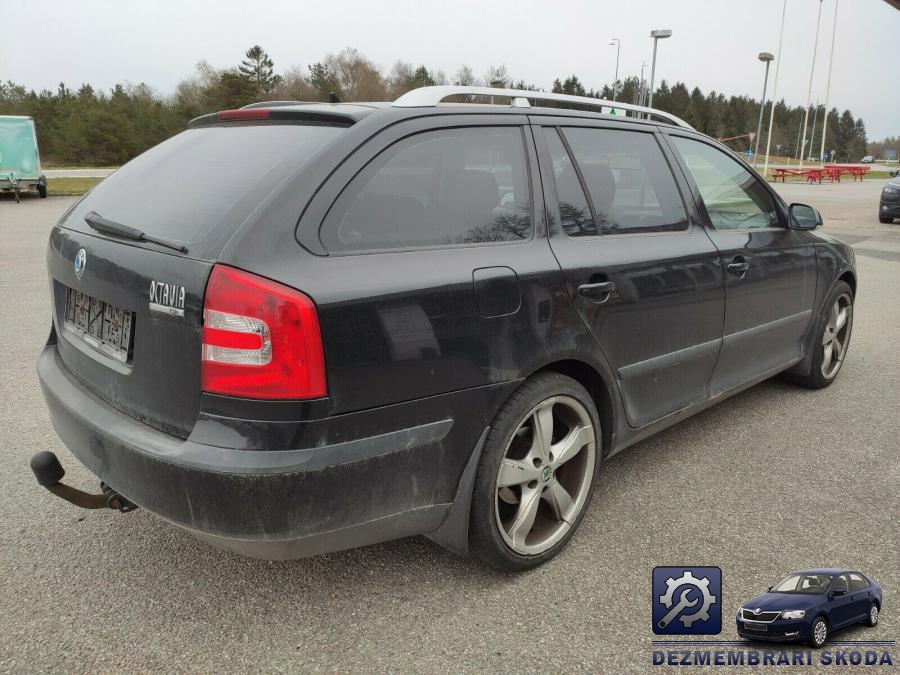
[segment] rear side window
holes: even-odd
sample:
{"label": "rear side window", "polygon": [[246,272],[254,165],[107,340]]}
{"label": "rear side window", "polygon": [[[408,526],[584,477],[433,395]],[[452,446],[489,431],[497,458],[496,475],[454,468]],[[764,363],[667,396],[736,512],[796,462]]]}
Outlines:
{"label": "rear side window", "polygon": [[854,591],[863,589],[868,587],[869,585],[868,581],[863,577],[859,574],[855,573],[850,573],[849,575],[851,587],[850,590]]}
{"label": "rear side window", "polygon": [[652,134],[614,129],[566,128],[563,132],[577,163],[591,200],[597,223],[594,232],[583,232],[579,234],[617,234],[671,232],[687,230],[688,226],[687,216],[675,182],[660,147]]}
{"label": "rear side window", "polygon": [[332,252],[350,252],[519,241],[532,237],[531,201],[522,133],[518,127],[487,127],[446,129],[421,133],[399,141],[385,150],[361,170],[343,191],[326,216],[320,235],[324,247]]}
{"label": "rear side window", "polygon": [[559,211],[560,224],[564,232],[570,236],[597,235],[597,229],[584,191],[572,161],[555,128],[544,128],[544,134],[550,156],[556,188]]}
{"label": "rear side window", "polygon": [[[199,242],[215,230],[217,240],[232,233],[271,190],[316,153],[346,131],[344,127],[294,124],[214,125],[190,129],[167,140],[137,157],[104,180],[89,194],[69,220],[72,227],[88,227],[80,222],[86,210],[94,210],[107,218],[154,235],[187,243]],[[191,246],[191,254],[199,253],[204,247]]]}

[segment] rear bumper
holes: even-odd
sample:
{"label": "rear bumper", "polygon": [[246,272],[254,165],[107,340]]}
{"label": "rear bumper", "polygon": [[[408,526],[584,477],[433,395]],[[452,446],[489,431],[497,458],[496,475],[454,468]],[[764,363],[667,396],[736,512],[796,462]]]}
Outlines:
{"label": "rear bumper", "polygon": [[[431,533],[441,526],[450,511],[458,482],[482,428],[480,421],[455,419],[453,396],[448,394],[444,414],[432,407],[420,424],[362,438],[353,438],[355,415],[342,416],[350,441],[279,451],[250,451],[220,447],[168,435],[120,413],[82,387],[60,362],[55,345],[50,343],[38,358],[38,374],[55,430],[74,455],[103,481],[138,505],[214,544],[248,556],[276,559],[302,557],[411,535]],[[401,411],[393,411],[397,420],[410,419]]]}

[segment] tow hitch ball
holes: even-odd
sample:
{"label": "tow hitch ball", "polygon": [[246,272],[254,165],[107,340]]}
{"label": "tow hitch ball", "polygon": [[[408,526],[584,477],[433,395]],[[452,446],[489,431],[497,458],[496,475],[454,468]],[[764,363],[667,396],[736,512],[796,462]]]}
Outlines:
{"label": "tow hitch ball", "polygon": [[105,484],[101,483],[101,494],[90,494],[59,482],[66,473],[54,453],[47,451],[37,452],[31,459],[30,466],[39,484],[55,495],[79,507],[87,509],[95,509],[108,508],[125,513],[135,510],[137,506]]}

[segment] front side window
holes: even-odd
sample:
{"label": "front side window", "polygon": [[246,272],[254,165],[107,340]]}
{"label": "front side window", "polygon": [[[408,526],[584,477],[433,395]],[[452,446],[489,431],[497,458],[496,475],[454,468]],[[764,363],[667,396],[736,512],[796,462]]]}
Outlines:
{"label": "front side window", "polygon": [[851,590],[848,578],[845,573],[837,578],[834,584],[833,588],[844,588],[848,592]]}
{"label": "front side window", "polygon": [[346,187],[326,216],[321,232],[322,244],[331,252],[345,252],[522,241],[532,236],[532,208],[522,133],[518,127],[484,127],[447,129],[421,133],[397,142],[369,163]]}
{"label": "front side window", "polygon": [[754,229],[779,226],[779,218],[774,198],[762,183],[735,159],[724,152],[706,143],[674,135],[671,140],[684,160],[697,185],[712,224],[718,230]]}
{"label": "front side window", "polygon": [[684,231],[688,228],[687,216],[673,177],[660,147],[652,134],[614,129],[599,129],[572,127],[563,130],[590,197],[597,223],[595,231],[578,234],[622,234]]}

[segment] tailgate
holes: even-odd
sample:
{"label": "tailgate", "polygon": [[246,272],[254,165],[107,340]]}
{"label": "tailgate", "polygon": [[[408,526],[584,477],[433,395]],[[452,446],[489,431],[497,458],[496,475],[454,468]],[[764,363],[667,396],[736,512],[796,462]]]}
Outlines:
{"label": "tailgate", "polygon": [[[88,390],[118,410],[155,428],[186,439],[196,421],[201,397],[201,326],[203,295],[212,263],[183,256],[170,254],[139,245],[56,227],[51,232],[47,255],[53,306],[53,321],[58,339],[58,353],[68,371]],[[75,273],[80,265],[81,275]]]}

